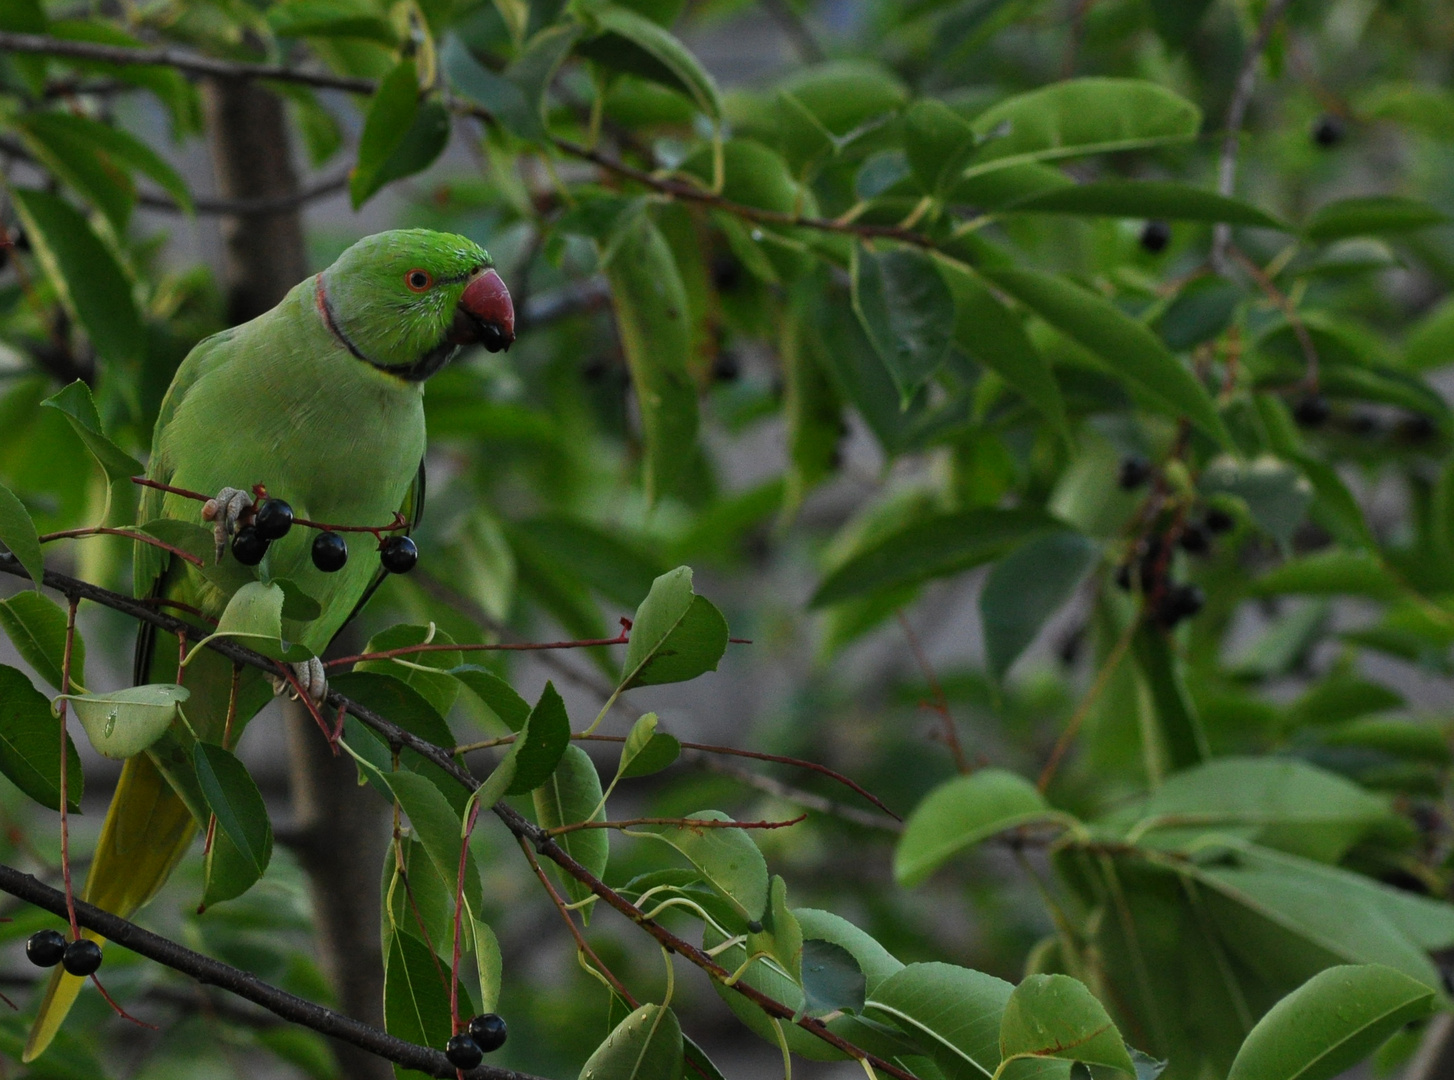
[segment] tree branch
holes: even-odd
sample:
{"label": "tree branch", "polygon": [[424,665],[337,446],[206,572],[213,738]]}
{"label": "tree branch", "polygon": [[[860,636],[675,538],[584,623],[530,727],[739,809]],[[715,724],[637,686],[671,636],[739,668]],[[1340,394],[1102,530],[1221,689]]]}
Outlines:
{"label": "tree branch", "polygon": [[[99,933],[112,942],[156,962],[261,1006],[280,1018],[301,1025],[404,1066],[437,1077],[454,1077],[457,1073],[442,1051],[401,1040],[380,1030],[268,984],[252,974],[196,952],[78,899],[74,904],[77,923]],[[66,895],[15,868],[0,863],[0,890],[60,917],[66,917]],[[542,1080],[529,1074],[483,1064],[465,1075],[471,1080]]]}
{"label": "tree branch", "polygon": [[[344,173],[321,181],[294,194],[271,197],[233,199],[200,197],[193,200],[194,209],[198,214],[211,216],[232,215],[258,215],[291,211],[318,199],[324,198],[343,192],[348,187],[348,174]],[[182,207],[166,195],[141,192],[137,198],[138,204],[154,210],[181,213]]]}

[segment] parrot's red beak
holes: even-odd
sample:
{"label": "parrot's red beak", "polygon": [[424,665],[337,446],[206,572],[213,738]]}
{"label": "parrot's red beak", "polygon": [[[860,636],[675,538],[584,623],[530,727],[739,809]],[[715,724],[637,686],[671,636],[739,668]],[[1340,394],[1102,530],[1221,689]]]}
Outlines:
{"label": "parrot's red beak", "polygon": [[514,326],[515,319],[513,305],[509,292],[496,272],[492,268],[478,275],[468,284],[459,301],[449,335],[450,342],[457,345],[480,344],[489,351],[496,352],[508,349],[515,339]]}

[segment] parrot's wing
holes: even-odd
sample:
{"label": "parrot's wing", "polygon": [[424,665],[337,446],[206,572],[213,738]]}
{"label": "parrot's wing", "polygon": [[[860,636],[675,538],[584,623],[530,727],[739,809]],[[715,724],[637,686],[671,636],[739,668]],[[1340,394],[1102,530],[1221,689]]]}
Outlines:
{"label": "parrot's wing", "polygon": [[[408,532],[412,532],[421,523],[424,511],[427,483],[425,461],[421,459],[415,478],[408,491],[399,511],[410,524]],[[345,626],[355,618],[388,576],[388,572],[381,567],[343,624]]]}
{"label": "parrot's wing", "polygon": [[[205,339],[191,350],[180,366],[161,405],[155,427],[146,477],[160,483],[170,483],[175,467],[168,444],[167,433],[169,422],[191,388],[205,375],[238,355],[238,349],[228,347],[235,334],[235,329],[228,329]],[[135,543],[133,553],[133,590],[136,597],[155,597],[160,595],[164,576],[171,563],[171,555],[152,544]],[[148,682],[150,663],[156,636],[156,627],[143,622],[138,629],[133,662],[133,683],[139,685]],[[163,516],[165,493],[153,487],[143,487],[139,502],[137,520],[138,527]]]}

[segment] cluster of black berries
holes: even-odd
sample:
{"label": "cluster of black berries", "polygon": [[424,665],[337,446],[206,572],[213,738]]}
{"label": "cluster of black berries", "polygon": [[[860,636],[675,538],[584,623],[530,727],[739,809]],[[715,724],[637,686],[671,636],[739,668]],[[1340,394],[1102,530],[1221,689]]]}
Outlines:
{"label": "cluster of black berries", "polygon": [[62,965],[65,971],[73,976],[88,977],[100,968],[102,960],[101,947],[93,941],[83,938],[68,942],[61,933],[52,928],[35,932],[26,942],[26,957],[35,965],[46,968]]}
{"label": "cluster of black berries", "polygon": [[487,1013],[476,1017],[470,1021],[465,1031],[452,1037],[447,1044],[445,1053],[450,1063],[458,1069],[468,1071],[482,1063],[484,1053],[491,1053],[503,1046],[507,1038],[506,1022],[496,1013]]}
{"label": "cluster of black berries", "polygon": [[[1417,413],[1408,415],[1387,427],[1379,417],[1367,412],[1355,412],[1350,415],[1343,414],[1337,418],[1335,428],[1360,438],[1371,438],[1388,434],[1400,443],[1417,444],[1425,442],[1436,434],[1438,428],[1429,417]],[[1327,399],[1317,392],[1307,392],[1292,403],[1292,415],[1297,425],[1310,429],[1322,428],[1333,416],[1333,410]]]}
{"label": "cluster of black berries", "polygon": [[[253,567],[261,562],[272,542],[285,536],[294,524],[295,517],[291,506],[281,499],[269,498],[260,504],[250,523],[240,528],[233,539],[232,552],[238,562]],[[339,571],[347,563],[348,551],[344,537],[335,531],[323,530],[314,540],[311,550],[312,561],[319,570],[328,573]],[[411,571],[418,561],[418,549],[413,540],[406,535],[392,535],[383,541],[379,548],[382,567],[390,573],[402,574]]]}

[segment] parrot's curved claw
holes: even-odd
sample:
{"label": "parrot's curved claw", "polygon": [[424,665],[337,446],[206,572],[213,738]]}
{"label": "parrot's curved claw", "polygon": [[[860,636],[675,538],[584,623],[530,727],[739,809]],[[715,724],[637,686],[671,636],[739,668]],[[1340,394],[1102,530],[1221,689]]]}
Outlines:
{"label": "parrot's curved claw", "polygon": [[[325,670],[321,660],[314,657],[302,662],[289,665],[299,686],[314,703],[322,703],[328,693],[328,685]],[[281,694],[292,685],[282,676],[268,675],[274,689],[274,695]],[[295,689],[291,696],[297,698],[297,693]]]}
{"label": "parrot's curved claw", "polygon": [[215,558],[219,563],[226,549],[228,540],[251,515],[253,508],[253,497],[248,491],[225,486],[216,496],[203,504],[201,515],[204,521],[214,522],[213,528],[215,541]]}

